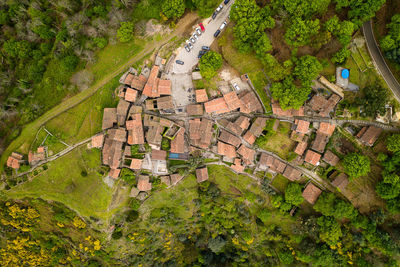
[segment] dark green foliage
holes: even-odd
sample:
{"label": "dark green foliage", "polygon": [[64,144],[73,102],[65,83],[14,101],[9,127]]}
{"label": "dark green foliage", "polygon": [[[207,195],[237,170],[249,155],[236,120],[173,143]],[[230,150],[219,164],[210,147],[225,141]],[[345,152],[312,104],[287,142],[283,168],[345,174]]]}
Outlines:
{"label": "dark green foliage", "polygon": [[344,47],[342,48],[332,56],[331,60],[334,64],[341,65],[339,64],[344,64],[350,56],[351,54],[350,50],[348,50],[348,49]]}
{"label": "dark green foliage", "polygon": [[132,22],[121,22],[121,25],[117,32],[117,36],[120,42],[127,42],[131,41],[133,37],[134,27],[134,23]]}
{"label": "dark green foliage", "polygon": [[292,77],[289,76],[281,82],[273,83],[271,86],[270,90],[274,99],[278,99],[281,107],[284,109],[294,108],[295,109],[299,109],[304,103],[307,99],[308,96],[311,91],[311,87],[298,87],[296,86]]}
{"label": "dark green foliage", "polygon": [[293,71],[293,75],[302,82],[302,86],[306,87],[311,85],[311,81],[317,77],[322,70],[323,68],[321,64],[318,60],[318,59],[312,56],[308,55],[299,58],[296,63],[296,65]]}
{"label": "dark green foliage", "polygon": [[[197,9],[199,16],[205,18],[211,16],[213,12],[220,3],[220,1],[218,0],[191,0],[188,2],[192,2],[192,5]],[[187,7],[191,7],[188,5],[187,3]]]}
{"label": "dark green foliage", "polygon": [[130,203],[129,205],[131,209],[137,211],[139,208],[141,204],[139,200],[135,198],[131,198]]}
{"label": "dark green foliage", "polygon": [[167,151],[171,150],[170,149],[170,140],[167,138],[163,137],[162,140],[161,146],[162,150]]}
{"label": "dark green foliage", "polygon": [[331,216],[335,218],[340,220],[345,218],[352,220],[356,218],[358,213],[352,204],[348,202],[338,198],[332,193],[325,193],[324,191],[318,199],[313,208],[317,211],[321,213],[325,216]]}
{"label": "dark green foliage", "polygon": [[343,234],[342,233],[340,224],[332,217],[328,217],[322,216],[318,218],[317,223],[319,226],[320,233],[319,235],[321,239],[322,240],[328,244],[328,245],[333,246],[337,245]]}
{"label": "dark green foliage", "polygon": [[86,170],[82,170],[81,172],[81,176],[84,177],[86,177],[88,174]]}
{"label": "dark green foliage", "polygon": [[307,45],[311,43],[311,38],[318,34],[320,28],[319,19],[311,20],[303,20],[297,17],[293,19],[290,27],[287,30],[285,34],[285,39],[288,44],[295,47]]}
{"label": "dark green foliage", "polygon": [[112,234],[112,238],[117,240],[121,238],[123,235],[122,231],[114,231]]}
{"label": "dark green foliage", "polygon": [[185,10],[185,5],[184,0],[165,0],[162,6],[162,11],[165,16],[170,19],[172,19],[170,18],[176,19],[182,16]]}
{"label": "dark green foliage", "polygon": [[218,53],[213,51],[209,51],[200,59],[199,66],[202,77],[208,80],[212,78],[217,74],[217,70],[219,70],[222,66],[222,58],[221,54]]}
{"label": "dark green foliage", "polygon": [[366,21],[370,19],[375,16],[375,14],[382,6],[386,1],[387,0],[351,0],[349,5],[351,8],[349,12],[348,11],[348,15],[352,22],[358,26],[359,27]]}
{"label": "dark green foliage", "polygon": [[128,222],[132,222],[136,220],[139,216],[139,214],[137,210],[129,210],[127,213],[126,217],[126,221]]}
{"label": "dark green foliage", "polygon": [[351,178],[355,178],[366,175],[370,172],[370,161],[368,157],[357,153],[352,153],[348,154],[344,157],[343,164],[345,171]]}
{"label": "dark green foliage", "polygon": [[135,182],[136,181],[134,172],[129,169],[125,168],[123,168],[120,174],[120,179],[121,179],[127,183],[131,185],[133,185]]}
{"label": "dark green foliage", "polygon": [[389,100],[388,91],[379,84],[374,85],[368,86],[362,89],[363,97],[358,97],[357,105],[362,107],[362,111],[361,115],[374,118],[378,115],[384,116],[386,112],[385,106]]}
{"label": "dark green foliage", "polygon": [[285,190],[285,201],[288,203],[292,205],[299,206],[303,201],[304,200],[302,194],[302,187],[297,183],[289,183]]}
{"label": "dark green foliage", "polygon": [[400,151],[400,134],[392,134],[392,135],[388,137],[386,141],[387,149],[391,152],[396,152]]}

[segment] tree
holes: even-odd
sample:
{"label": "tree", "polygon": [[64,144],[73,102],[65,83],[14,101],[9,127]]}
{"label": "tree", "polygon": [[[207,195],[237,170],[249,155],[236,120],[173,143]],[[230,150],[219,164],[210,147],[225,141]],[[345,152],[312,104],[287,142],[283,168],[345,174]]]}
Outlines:
{"label": "tree", "polygon": [[317,219],[317,223],[319,226],[320,232],[319,237],[320,235],[321,240],[325,241],[328,245],[332,246],[336,246],[343,234],[342,233],[340,224],[332,217],[331,217],[322,216]]}
{"label": "tree", "polygon": [[393,134],[387,138],[386,142],[387,148],[389,151],[394,153],[400,151],[400,134]]}
{"label": "tree", "polygon": [[378,114],[382,116],[386,114],[386,104],[389,99],[387,90],[378,84],[374,84],[376,85],[371,85],[364,88],[362,90],[364,97],[359,97],[356,105],[362,106],[362,115],[364,116],[371,117],[375,118]]}
{"label": "tree", "polygon": [[206,0],[192,0],[193,4],[197,11],[200,17],[205,18],[210,17],[217,6],[218,6],[219,2],[212,1]]}
{"label": "tree", "polygon": [[338,65],[343,64],[347,61],[348,57],[350,57],[351,53],[346,47],[344,47],[342,48],[332,56],[331,60],[333,63]]}
{"label": "tree", "polygon": [[382,6],[386,1],[387,0],[350,0],[350,5],[351,9],[348,13],[348,15],[353,23],[360,27],[364,22],[369,20],[373,17],[375,16],[375,12],[377,12]]}
{"label": "tree", "polygon": [[133,37],[134,27],[134,23],[129,21],[127,22],[122,22],[120,23],[120,27],[117,32],[117,38],[118,38],[120,42],[124,43],[125,42],[129,42]]}
{"label": "tree", "polygon": [[213,238],[209,239],[208,244],[208,248],[210,248],[214,253],[219,254],[224,249],[226,242],[227,241],[220,236],[215,237],[217,238]]}
{"label": "tree", "polygon": [[302,46],[310,44],[311,39],[314,35],[318,34],[320,28],[319,19],[311,20],[303,20],[299,17],[295,17],[292,22],[290,26],[287,30],[285,34],[285,39],[287,44],[297,47],[298,46]]}
{"label": "tree", "polygon": [[319,74],[322,70],[323,68],[321,64],[316,57],[311,56],[309,55],[308,55],[300,57],[297,61],[293,73],[293,75],[300,80],[301,80],[303,86],[310,86],[313,79],[315,79]]}
{"label": "tree", "polygon": [[263,34],[262,34],[260,39],[255,43],[254,47],[256,54],[259,58],[261,58],[270,51],[272,50],[272,46],[270,41],[267,35],[265,33]]}
{"label": "tree", "polygon": [[355,178],[366,175],[370,172],[370,161],[368,157],[357,153],[350,153],[345,156],[343,162],[344,167],[345,171],[351,178]]}
{"label": "tree", "polygon": [[392,37],[390,34],[388,34],[381,39],[380,44],[381,49],[385,52],[388,51],[395,49],[397,47],[396,42]]}
{"label": "tree", "polygon": [[205,80],[209,80],[212,78],[217,74],[217,70],[219,70],[222,66],[222,57],[219,53],[212,51],[210,51],[205,54],[204,54],[200,60],[199,64],[200,72],[203,78],[207,79]]}
{"label": "tree", "polygon": [[311,91],[311,87],[297,87],[294,83],[293,76],[288,76],[281,82],[272,83],[270,90],[274,99],[279,100],[280,106],[284,109],[288,109],[292,108],[295,109],[299,109],[304,103],[307,99]]}
{"label": "tree", "polygon": [[170,19],[173,18],[173,19],[180,18],[184,13],[185,9],[185,5],[184,0],[164,0],[162,7],[162,11],[165,16]]}
{"label": "tree", "polygon": [[285,201],[290,204],[292,205],[299,206],[303,201],[304,200],[302,194],[301,186],[297,183],[289,183],[285,190]]}
{"label": "tree", "polygon": [[338,198],[332,193],[328,193],[324,192],[318,199],[313,208],[317,211],[321,213],[325,216],[331,216],[339,220],[346,218],[352,220],[356,218],[358,214],[357,210],[356,210],[352,204],[348,202]]}

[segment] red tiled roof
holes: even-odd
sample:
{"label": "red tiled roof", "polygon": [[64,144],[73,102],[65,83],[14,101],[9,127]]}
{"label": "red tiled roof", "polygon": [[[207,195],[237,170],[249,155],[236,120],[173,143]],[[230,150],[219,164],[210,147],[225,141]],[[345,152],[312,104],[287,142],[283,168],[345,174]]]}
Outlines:
{"label": "red tiled roof", "polygon": [[194,119],[189,121],[189,129],[190,139],[195,140],[199,139],[201,138],[200,127],[201,122],[200,119]]}
{"label": "red tiled roof", "polygon": [[312,145],[312,149],[321,153],[323,153],[327,144],[328,144],[329,140],[329,136],[325,134],[321,133],[317,131],[317,133]]}
{"label": "red tiled roof", "polygon": [[158,86],[159,94],[162,95],[170,95],[172,94],[171,87],[171,81],[169,80],[160,80]]}
{"label": "red tiled roof", "polygon": [[152,98],[155,98],[160,96],[158,89],[159,77],[158,79],[159,67],[155,65],[154,65],[151,70],[149,77],[145,86],[142,94]]}
{"label": "red tiled roof", "polygon": [[19,160],[11,156],[9,156],[7,162],[7,166],[14,169],[19,169],[20,166],[19,161]]}
{"label": "red tiled roof", "polygon": [[197,182],[200,183],[204,181],[208,180],[209,176],[208,178],[208,171],[207,167],[202,167],[204,168],[200,168],[196,169],[196,174]]}
{"label": "red tiled roof", "polygon": [[137,77],[136,75],[134,78],[131,82],[130,87],[135,89],[141,91],[143,90],[145,85],[147,81],[147,79],[144,75],[140,75],[140,76]]}
{"label": "red tiled roof", "polygon": [[234,146],[237,147],[241,144],[241,139],[236,136],[224,130],[221,130],[220,134],[219,139],[224,142]]}
{"label": "red tiled roof", "polygon": [[270,155],[265,153],[261,153],[261,156],[259,161],[259,165],[266,167],[271,167],[274,161],[274,157]]}
{"label": "red tiled roof", "polygon": [[202,118],[200,126],[200,132],[201,136],[200,140],[199,145],[201,148],[206,148],[210,146],[213,133],[213,121],[203,118]]}
{"label": "red tiled roof", "polygon": [[207,102],[208,100],[208,98],[207,93],[205,89],[201,89],[199,90],[195,90],[196,102],[200,102],[199,103],[203,102]]}
{"label": "red tiled roof", "polygon": [[175,185],[176,184],[180,181],[182,180],[183,176],[179,175],[181,174],[175,173],[177,174],[172,174],[170,177],[171,181],[171,185]]}
{"label": "red tiled roof", "polygon": [[327,150],[324,155],[323,158],[324,161],[333,166],[335,166],[339,161],[340,160],[332,151],[328,150]]}
{"label": "red tiled roof", "polygon": [[306,149],[308,144],[306,143],[308,142],[299,142],[296,147],[296,148],[294,152],[299,155],[302,156],[304,153],[305,149]]}
{"label": "red tiled roof", "polygon": [[335,125],[333,124],[332,124],[325,122],[321,122],[319,127],[318,132],[321,133],[328,135],[330,137],[333,133],[335,129]]}
{"label": "red tiled roof", "polygon": [[105,108],[104,110],[102,124],[102,130],[109,129],[107,128],[112,128],[114,123],[117,123],[117,109],[115,108]]}
{"label": "red tiled roof", "polygon": [[284,173],[283,171],[283,176],[292,181],[296,181],[300,180],[301,176],[302,173],[298,170],[288,165],[285,169]]}
{"label": "red tiled roof", "polygon": [[271,170],[278,173],[283,173],[287,165],[283,162],[280,160],[276,158],[275,157],[271,166],[270,165],[270,170]]}
{"label": "red tiled roof", "polygon": [[144,135],[142,121],[141,114],[137,113],[132,115],[132,120],[126,121],[126,127],[128,131],[128,144],[132,145],[135,144],[144,144]]}
{"label": "red tiled roof", "polygon": [[309,128],[310,122],[302,120],[299,120],[297,124],[296,130],[297,132],[306,134],[307,133]]}
{"label": "red tiled roof", "polygon": [[321,157],[321,155],[311,150],[307,150],[305,158],[305,161],[315,166],[318,164]]}
{"label": "red tiled roof", "polygon": [[238,173],[242,173],[244,171],[245,167],[241,164],[241,160],[238,158],[237,157],[234,161],[234,165],[231,165],[231,167],[234,171]]}
{"label": "red tiled roof", "polygon": [[116,169],[120,167],[123,152],[122,150],[123,142],[116,141],[109,137],[107,137],[104,143],[103,149],[102,150],[102,154],[103,164],[106,165],[110,166],[112,169]]}
{"label": "red tiled roof", "polygon": [[236,157],[236,151],[234,146],[224,143],[220,141],[219,140],[217,146],[218,150],[218,154],[225,156],[232,159]]}
{"label": "red tiled roof", "polygon": [[153,149],[151,153],[151,159],[154,160],[166,160],[167,154],[167,152],[163,150],[159,150]]}
{"label": "red tiled roof", "polygon": [[249,148],[242,144],[237,151],[239,155],[241,155],[245,163],[249,165],[250,164],[254,161],[255,153],[255,151],[253,149]]}
{"label": "red tiled roof", "polygon": [[303,198],[309,202],[311,204],[315,204],[315,203],[319,196],[322,192],[323,191],[314,185],[315,184],[309,183],[304,190],[302,194]]}
{"label": "red tiled roof", "polygon": [[204,112],[202,104],[190,104],[192,105],[187,105],[186,110],[188,115],[191,116],[203,115]]}
{"label": "red tiled roof", "polygon": [[134,75],[130,73],[128,73],[125,78],[124,83],[124,84],[129,85],[130,85],[134,77]]}
{"label": "red tiled roof", "polygon": [[179,129],[175,137],[171,142],[171,147],[170,151],[173,153],[184,153],[185,151],[185,142],[184,138],[185,128],[183,128],[183,127]]}
{"label": "red tiled roof", "polygon": [[240,111],[244,113],[250,113],[258,111],[263,111],[262,105],[261,104],[255,94],[251,91],[244,91],[239,97],[242,103],[242,107],[241,105]]}
{"label": "red tiled roof", "polygon": [[149,181],[149,176],[140,175],[138,179],[138,182],[137,187],[139,191],[150,191],[152,189],[152,185]]}
{"label": "red tiled roof", "polygon": [[142,161],[144,160],[140,159],[135,159],[135,158],[131,160],[130,169],[136,170],[140,170],[142,165]]}
{"label": "red tiled roof", "polygon": [[126,91],[125,96],[125,100],[131,102],[135,102],[138,94],[138,91],[134,90],[135,89],[128,88]]}
{"label": "red tiled roof", "polygon": [[124,142],[126,142],[126,132],[125,128],[120,128],[116,129],[112,129],[108,130],[108,134],[109,138],[115,141]]}
{"label": "red tiled roof", "polygon": [[223,96],[223,97],[230,111],[232,111],[238,109],[242,106],[242,102],[241,101],[238,97],[236,93],[237,92],[232,91],[224,95]]}
{"label": "red tiled roof", "polygon": [[241,116],[236,119],[235,124],[236,124],[243,130],[247,130],[250,125],[250,118],[249,118],[245,116]]}
{"label": "red tiled roof", "polygon": [[254,144],[255,140],[256,140],[256,136],[254,135],[249,131],[247,131],[243,137],[243,139],[251,145]]}
{"label": "red tiled roof", "polygon": [[119,169],[111,169],[109,173],[109,176],[114,179],[118,179],[119,175],[121,170]]}
{"label": "red tiled roof", "polygon": [[259,117],[258,116],[252,124],[249,130],[253,135],[257,137],[260,136],[264,129],[266,125],[267,119],[265,118]]}
{"label": "red tiled roof", "polygon": [[369,126],[367,130],[363,133],[360,139],[364,144],[371,146],[375,143],[379,136],[382,132],[383,130],[374,126]]}
{"label": "red tiled roof", "polygon": [[101,148],[103,146],[104,138],[104,134],[99,134],[97,135],[92,137],[91,144],[92,147],[95,148]]}
{"label": "red tiled roof", "polygon": [[213,113],[213,112],[217,114],[225,113],[230,111],[223,97],[220,98],[214,99],[205,103],[204,104],[205,109],[206,113]]}

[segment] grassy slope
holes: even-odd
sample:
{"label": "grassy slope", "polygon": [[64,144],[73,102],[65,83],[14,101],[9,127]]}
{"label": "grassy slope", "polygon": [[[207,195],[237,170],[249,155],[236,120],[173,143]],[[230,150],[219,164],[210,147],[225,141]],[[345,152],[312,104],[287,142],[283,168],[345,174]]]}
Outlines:
{"label": "grassy slope", "polygon": [[267,142],[261,149],[267,150],[275,153],[282,158],[287,159],[288,156],[290,152],[294,150],[296,142],[290,139],[290,130],[291,124],[288,122],[280,122],[279,127],[277,131],[273,136],[269,137]]}
{"label": "grassy slope", "polygon": [[[15,187],[9,191],[6,191],[6,195],[11,198],[21,198],[28,197],[41,198],[45,200],[57,201],[62,203],[86,217],[92,216],[105,219],[111,214],[107,210],[111,202],[112,196],[112,189],[103,183],[101,175],[97,171],[100,165],[100,151],[95,149],[87,150],[86,147],[82,147],[71,152],[71,153],[48,164],[48,170],[41,173],[30,181]],[[85,178],[81,176],[81,170],[86,170],[88,174]]]}
{"label": "grassy slope", "polygon": [[225,32],[220,38],[218,42],[221,47],[222,51],[222,55],[229,65],[236,69],[241,74],[247,73],[263,102],[268,112],[270,100],[266,93],[264,89],[268,82],[265,75],[262,70],[263,70],[263,66],[261,62],[255,57],[254,53],[249,54],[245,54],[239,53],[233,45],[233,38],[232,27],[228,27]]}

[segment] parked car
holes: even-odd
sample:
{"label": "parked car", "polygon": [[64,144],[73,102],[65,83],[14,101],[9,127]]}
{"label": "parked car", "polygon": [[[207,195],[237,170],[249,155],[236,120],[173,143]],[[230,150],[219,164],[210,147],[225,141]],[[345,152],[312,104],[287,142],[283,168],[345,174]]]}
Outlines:
{"label": "parked car", "polygon": [[225,0],[224,3],[226,5],[231,1],[229,0]]}
{"label": "parked car", "polygon": [[221,30],[218,29],[214,34],[215,39],[217,36],[218,38],[219,33],[220,35]]}
{"label": "parked car", "polygon": [[223,5],[222,4],[218,6],[216,10],[217,13],[220,13],[223,8]]}
{"label": "parked car", "polygon": [[202,50],[209,51],[210,49],[210,47],[206,46],[202,46]]}
{"label": "parked car", "polygon": [[176,63],[180,65],[184,65],[184,62],[180,60],[176,60]]}
{"label": "parked car", "polygon": [[237,83],[234,83],[233,86],[235,90],[240,91],[240,88]]}
{"label": "parked car", "polygon": [[215,11],[212,16],[212,19],[215,19],[218,14],[216,11]]}
{"label": "parked car", "polygon": [[222,23],[219,29],[222,31],[225,27],[227,24],[226,20],[224,23]]}
{"label": "parked car", "polygon": [[188,52],[192,51],[191,50],[188,45],[186,45],[184,46],[186,51]]}
{"label": "parked car", "polygon": [[195,30],[198,36],[199,36],[203,33],[202,32],[198,26]]}
{"label": "parked car", "polygon": [[189,38],[190,41],[193,45],[196,41],[196,40],[193,36]]}
{"label": "parked car", "polygon": [[208,52],[208,51],[201,50],[198,55],[199,60],[204,54]]}
{"label": "parked car", "polygon": [[193,47],[192,43],[189,42],[188,45],[190,49],[193,49]]}
{"label": "parked car", "polygon": [[205,31],[205,27],[204,27],[203,23],[199,23],[199,25],[201,29],[202,33],[203,32]]}

